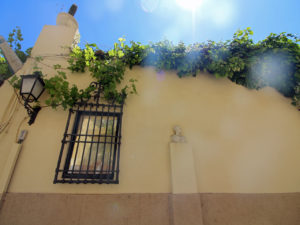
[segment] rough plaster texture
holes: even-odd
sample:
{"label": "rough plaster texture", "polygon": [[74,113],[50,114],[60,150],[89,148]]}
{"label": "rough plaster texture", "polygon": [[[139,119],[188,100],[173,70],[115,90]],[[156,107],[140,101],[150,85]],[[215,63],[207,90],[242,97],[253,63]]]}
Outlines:
{"label": "rough plaster texture", "polygon": [[183,194],[179,195],[165,194],[125,194],[103,195],[83,195],[61,194],[20,194],[8,193],[5,199],[5,203],[0,213],[0,225],[70,225],[147,225],[223,225],[296,225],[300,224],[300,193],[280,194]]}

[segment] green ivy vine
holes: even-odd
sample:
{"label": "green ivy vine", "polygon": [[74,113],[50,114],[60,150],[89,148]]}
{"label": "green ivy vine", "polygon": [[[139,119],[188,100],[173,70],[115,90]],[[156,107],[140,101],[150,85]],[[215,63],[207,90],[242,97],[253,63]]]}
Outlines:
{"label": "green ivy vine", "polygon": [[107,101],[113,100],[121,104],[124,101],[128,94],[137,94],[135,83],[138,80],[132,79],[129,80],[129,85],[125,85],[124,87],[118,88],[121,83],[124,79],[124,75],[126,66],[131,64],[135,66],[137,62],[143,58],[139,57],[135,57],[134,60],[124,56],[129,53],[129,49],[133,48],[140,49],[141,53],[146,54],[142,51],[146,48],[142,45],[133,45],[130,47],[124,44],[125,40],[124,38],[119,38],[118,42],[114,44],[114,48],[110,50],[106,53],[99,49],[96,44],[87,44],[83,50],[78,47],[73,48],[72,52],[68,61],[70,65],[68,68],[73,72],[85,72],[87,68],[94,79],[102,85],[104,97]]}
{"label": "green ivy vine", "polygon": [[195,76],[199,72],[206,72],[217,77],[226,77],[236,83],[251,89],[259,89],[268,86],[273,87],[285,96],[292,98],[292,104],[296,105],[300,111],[300,51],[299,38],[292,34],[283,33],[277,34],[272,33],[265,39],[255,44],[251,38],[253,31],[249,28],[242,30],[238,30],[234,35],[232,40],[219,42],[209,41],[186,46],[182,42],[175,46],[171,42],[166,40],[150,45],[147,56],[142,61],[142,65],[155,67],[159,70],[176,70],[179,77],[189,76],[190,75]]}
{"label": "green ivy vine", "polygon": [[[248,28],[244,30],[238,30],[233,36],[232,40],[217,42],[209,41],[186,46],[182,41],[177,46],[167,40],[147,45],[131,41],[129,45],[125,44],[125,39],[121,37],[112,49],[106,52],[99,49],[96,44],[87,44],[83,50],[78,46],[72,49],[69,60],[69,69],[73,72],[82,72],[89,71],[94,80],[101,83],[103,87],[104,97],[108,100],[114,100],[120,103],[124,101],[128,94],[133,94],[137,92],[134,79],[129,80],[130,85],[126,85],[120,88],[120,84],[124,79],[124,75],[126,67],[131,68],[136,65],[145,66],[152,66],[159,70],[176,70],[179,77],[190,76],[195,76],[200,72],[206,72],[217,77],[226,77],[232,81],[251,89],[258,89],[268,86],[273,87],[285,96],[292,98],[292,103],[300,109],[300,51],[299,38],[292,34],[283,33],[277,34],[272,33],[265,39],[256,43],[250,38],[253,34],[252,29]],[[93,88],[88,86],[85,90],[79,90],[74,84],[71,88],[66,78],[66,74],[62,72],[60,66],[56,64],[55,69],[58,74],[49,79],[44,78],[46,86],[50,96],[46,103],[54,108],[60,105],[65,109],[71,107],[79,98],[88,98]],[[15,88],[18,82],[15,77],[11,81]]]}

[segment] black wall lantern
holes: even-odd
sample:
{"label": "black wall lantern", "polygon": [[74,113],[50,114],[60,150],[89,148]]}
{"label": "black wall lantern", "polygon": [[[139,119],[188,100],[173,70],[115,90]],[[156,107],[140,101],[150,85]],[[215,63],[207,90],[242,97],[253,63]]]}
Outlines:
{"label": "black wall lantern", "polygon": [[24,99],[24,106],[26,109],[30,118],[29,122],[27,123],[30,125],[34,122],[37,115],[41,108],[41,107],[38,106],[32,107],[27,103],[31,103],[38,100],[38,99],[41,95],[43,93],[45,84],[40,75],[40,73],[36,72],[32,75],[22,75],[21,78],[20,96],[21,94],[23,101]]}

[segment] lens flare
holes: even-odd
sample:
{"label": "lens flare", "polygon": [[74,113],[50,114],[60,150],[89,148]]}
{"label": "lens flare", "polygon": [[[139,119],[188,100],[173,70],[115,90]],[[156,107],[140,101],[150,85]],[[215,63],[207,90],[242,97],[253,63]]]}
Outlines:
{"label": "lens flare", "polygon": [[268,53],[265,53],[257,57],[253,64],[251,65],[250,74],[250,80],[249,85],[253,84],[259,87],[270,86],[276,89],[282,93],[286,96],[289,96],[293,92],[293,88],[291,76],[293,65],[289,60],[289,55],[281,52],[272,52]]}
{"label": "lens flare", "polygon": [[202,2],[202,0],[176,0],[176,3],[181,7],[186,10],[193,11],[199,7],[201,6]]}

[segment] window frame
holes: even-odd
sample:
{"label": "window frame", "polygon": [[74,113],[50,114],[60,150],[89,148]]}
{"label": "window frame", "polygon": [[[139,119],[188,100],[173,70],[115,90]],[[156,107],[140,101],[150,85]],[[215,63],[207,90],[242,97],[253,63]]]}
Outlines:
{"label": "window frame", "polygon": [[[88,102],[82,103],[80,102],[75,104],[73,108],[69,109],[69,114],[67,120],[60,150],[58,158],[57,165],[53,182],[54,184],[61,183],[67,183],[71,184],[74,183],[78,184],[81,183],[88,184],[86,183],[99,184],[119,184],[119,171],[121,138],[122,126],[123,108],[123,104],[104,104],[96,102],[97,103],[92,102],[86,103]],[[117,130],[115,134],[117,142],[114,143],[114,149],[112,149],[114,156],[113,164],[108,170],[109,174],[104,175],[100,169],[100,175],[97,175],[98,170],[94,173],[89,174],[89,172],[87,177],[86,174],[78,175],[73,174],[71,175],[66,173],[70,170],[66,165],[68,165],[67,158],[70,157],[71,151],[70,153],[72,147],[70,147],[72,140],[76,139],[76,133],[80,118],[81,112],[87,115],[108,116],[108,117],[113,116],[117,117]],[[84,171],[88,173],[88,168]],[[98,140],[100,141],[100,136]]]}
{"label": "window frame", "polygon": [[[118,145],[118,135],[120,128],[121,114],[113,112],[105,112],[89,111],[77,110],[73,124],[73,125],[70,143],[68,147],[67,154],[65,161],[64,170],[62,176],[63,178],[96,179],[105,180],[109,180],[113,179],[115,171],[113,169],[117,160],[116,157]],[[98,134],[100,140],[101,136],[105,138],[104,145],[105,147],[108,143],[114,146],[110,148],[110,154],[113,154],[112,161],[112,165],[105,171],[100,171],[100,173],[95,173],[96,171],[95,169],[93,174],[88,173],[89,169],[83,170],[79,169],[79,173],[74,173],[74,164],[72,170],[70,170],[72,156],[75,146],[76,138],[82,136],[86,137],[87,133],[82,135],[82,131],[79,135],[78,131],[80,124],[80,120],[82,116],[95,116],[95,118],[99,116],[102,124],[103,117],[112,118],[110,117],[116,118],[116,129],[112,136],[111,134],[112,140],[114,137],[114,142],[106,142],[107,135]],[[101,143],[101,141],[97,142],[92,141],[89,143]],[[108,130],[108,124],[106,124],[105,129]],[[92,139],[98,135],[91,135]],[[82,166],[83,159],[79,160]],[[88,154],[91,154],[91,147]],[[104,156],[106,151],[104,146]],[[83,141],[84,145],[86,144],[86,141]],[[108,173],[102,173],[106,171]],[[101,127],[100,131],[103,128]],[[85,146],[84,149],[85,152]]]}

